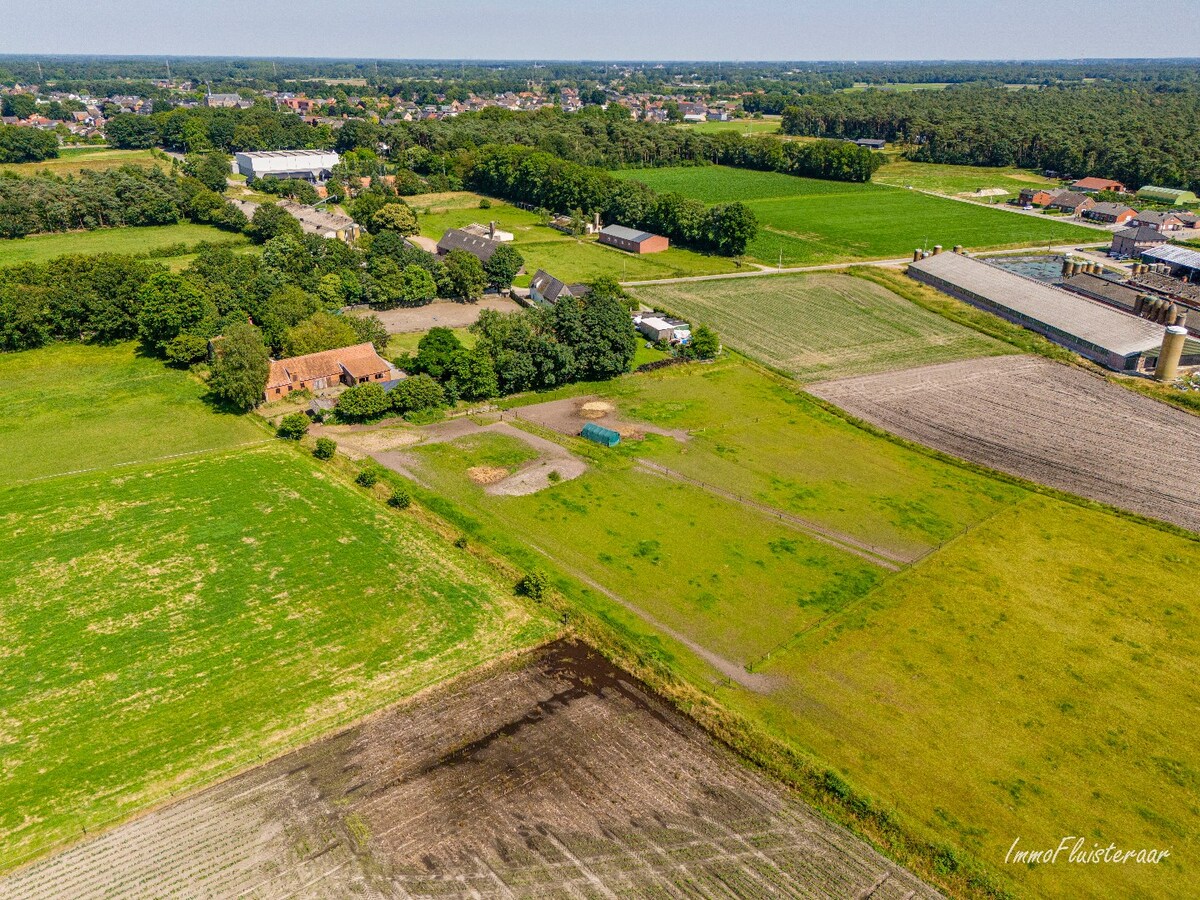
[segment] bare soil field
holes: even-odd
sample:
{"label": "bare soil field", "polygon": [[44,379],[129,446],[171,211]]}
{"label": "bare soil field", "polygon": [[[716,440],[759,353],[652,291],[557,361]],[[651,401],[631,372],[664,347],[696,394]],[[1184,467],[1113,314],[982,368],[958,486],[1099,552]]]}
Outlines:
{"label": "bare soil field", "polygon": [[1200,419],[1126,390],[1076,369],[1033,356],[986,358],[824,383],[807,388],[810,392],[886,430],[953,455],[1060,489],[1200,532]]}
{"label": "bare soil field", "polygon": [[506,897],[937,897],[938,893],[738,762],[641,685],[583,645],[561,642],[465,683],[456,683],[81,844],[0,880],[0,897],[163,897],[343,898]]}
{"label": "bare soil field", "polygon": [[648,433],[653,433],[685,442],[691,438],[686,430],[664,428],[641,422],[633,423],[622,420],[616,405],[612,400],[593,396],[570,398],[515,408],[507,414],[566,435],[579,435],[585,423],[592,422],[618,432],[625,440],[636,440]]}
{"label": "bare soil field", "polygon": [[367,309],[349,311],[350,315],[364,315],[373,314],[379,317],[390,334],[415,333],[427,331],[433,327],[464,328],[474,324],[482,310],[488,309],[504,313],[517,311],[523,307],[512,300],[496,296],[482,298],[477,303],[462,303],[446,300],[439,300],[423,306],[376,311]]}

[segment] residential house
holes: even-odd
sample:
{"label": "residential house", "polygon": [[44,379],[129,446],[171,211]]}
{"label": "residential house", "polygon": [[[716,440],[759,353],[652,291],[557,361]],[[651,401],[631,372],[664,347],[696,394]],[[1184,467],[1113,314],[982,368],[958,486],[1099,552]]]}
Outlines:
{"label": "residential house", "polygon": [[264,396],[267,402],[281,399],[296,390],[320,391],[343,385],[370,383],[384,383],[402,376],[398,371],[378,354],[373,344],[366,342],[353,346],[272,361]]}
{"label": "residential house", "polygon": [[1069,191],[1065,191],[1056,195],[1046,207],[1074,215],[1079,215],[1096,205],[1095,201],[1086,194]]}
{"label": "residential house", "polygon": [[540,268],[534,276],[530,286],[530,297],[534,302],[544,306],[553,306],[563,297],[582,298],[590,292],[590,287],[585,284],[576,284],[568,285]]}
{"label": "residential house", "polygon": [[1168,242],[1168,238],[1161,232],[1153,227],[1146,226],[1130,227],[1114,234],[1113,241],[1109,255],[1118,258],[1134,258],[1140,256],[1144,251]]}
{"label": "residential house", "polygon": [[473,254],[481,263],[486,264],[497,249],[501,246],[501,242],[491,240],[486,237],[470,233],[461,229],[448,229],[436,246],[438,256],[444,256],[455,250],[460,250]]}
{"label": "residential house", "polygon": [[1098,193],[1104,191],[1110,191],[1120,193],[1126,193],[1125,185],[1117,181],[1093,177],[1087,177],[1074,182],[1071,186],[1071,191],[1083,193]]}
{"label": "residential house", "polygon": [[304,232],[315,234],[327,239],[337,239],[350,244],[361,235],[362,229],[351,217],[316,208],[284,199],[277,204],[297,219]]}
{"label": "residential house", "polygon": [[1025,188],[1020,191],[1018,199],[1019,204],[1023,206],[1044,207],[1051,203],[1061,191],[1048,191],[1043,189]]}
{"label": "residential house", "polygon": [[885,149],[886,145],[886,141],[882,139],[852,139],[848,141],[855,144],[860,147],[876,151],[881,151]]}
{"label": "residential house", "polygon": [[669,246],[669,240],[665,237],[618,225],[609,225],[599,231],[599,243],[637,254],[644,254],[660,252],[667,250]]}
{"label": "residential house", "polygon": [[1154,228],[1160,231],[1165,232],[1178,230],[1183,227],[1183,222],[1176,214],[1169,212],[1149,210],[1137,214],[1133,226],[1142,226]]}
{"label": "residential house", "polygon": [[1088,220],[1106,224],[1121,226],[1131,221],[1137,217],[1137,211],[1123,204],[1122,203],[1099,203],[1083,212],[1083,217]]}
{"label": "residential house", "polygon": [[205,98],[205,106],[212,108],[231,108],[238,107],[242,99],[237,93],[208,93]]}

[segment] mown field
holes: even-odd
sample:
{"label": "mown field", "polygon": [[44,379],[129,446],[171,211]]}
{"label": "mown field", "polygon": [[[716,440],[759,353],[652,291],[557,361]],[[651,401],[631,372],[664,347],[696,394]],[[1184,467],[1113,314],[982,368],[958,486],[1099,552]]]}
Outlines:
{"label": "mown field", "polygon": [[153,156],[151,150],[124,150],[105,147],[89,148],[61,148],[59,158],[33,163],[0,163],[0,173],[11,172],[25,176],[46,171],[62,176],[76,174],[85,169],[101,171],[126,165],[151,166],[157,165],[165,168],[168,163]]}
{"label": "mown field", "polygon": [[981,189],[1004,189],[1007,196],[984,198],[984,202],[995,203],[1013,199],[1025,188],[1058,188],[1059,182],[1044,177],[1040,172],[1012,167],[979,167],[948,165],[895,160],[883,166],[873,176],[873,183],[954,195],[973,193]]}
{"label": "mown field", "polygon": [[21,238],[0,240],[0,266],[31,262],[41,263],[62,255],[108,253],[137,255],[179,244],[193,245],[203,241],[211,242],[249,244],[249,238],[212,226],[184,222],[166,226],[128,227],[98,229],[87,231],[34,235]]}
{"label": "mown field", "polygon": [[270,436],[245,417],[220,413],[202,399],[206,389],[199,381],[184,372],[164,366],[161,360],[140,355],[137,344],[130,343],[108,346],[61,344],[22,353],[0,354],[0,482],[1,486],[68,472],[97,469],[202,450],[219,449],[266,439]]}
{"label": "mown field", "polygon": [[702,133],[718,133],[731,132],[746,136],[757,136],[778,133],[781,123],[781,116],[771,116],[760,119],[740,119],[723,122],[717,121],[710,121],[694,123],[682,123],[677,127]]}
{"label": "mown field", "polygon": [[528,614],[491,569],[419,524],[411,515],[396,513],[293,448],[277,444],[0,489],[5,526],[0,540],[0,631],[5,651],[0,657],[0,759],[0,868],[11,866],[46,844],[71,839],[177,792],[228,774],[503,653],[544,640],[554,630]]}
{"label": "mown field", "polygon": [[[540,224],[537,214],[494,199],[489,209],[479,209],[480,195],[463,192],[454,194],[429,195],[406,198],[417,212],[422,235],[438,240],[448,228],[460,227],[474,222],[484,224],[494,220],[500,229],[515,234],[514,245],[525,257],[527,277],[541,267],[567,283],[589,281],[602,276],[614,277],[620,280],[648,280],[694,275],[716,274],[737,271],[739,267],[735,261],[726,258],[701,254],[675,247],[658,254],[638,256],[600,245],[592,238],[575,238]],[[528,279],[517,281],[518,285],[528,285]]]}
{"label": "mown field", "polygon": [[[558,583],[580,604],[631,634],[678,672],[842,778],[856,794],[888,810],[913,836],[942,846],[943,874],[981,865],[997,888],[1039,896],[1190,896],[1196,868],[1187,852],[1200,828],[1196,790],[1200,759],[1188,735],[1200,729],[1195,681],[1200,652],[1190,573],[1200,567],[1200,543],[1111,514],[1039,495],[872,437],[791,393],[792,387],[733,361],[625,379],[588,390],[614,402],[622,421],[688,431],[688,442],[653,434],[610,451],[587,450],[589,472],[527,498],[491,497],[465,475],[466,461],[448,445],[414,450],[442,511],[502,551],[563,573],[576,572],[636,604],[689,639],[740,662],[776,641],[749,665],[754,675],[775,679],[766,691],[715,674],[649,620],[638,621],[600,594],[565,578]],[[792,551],[714,501],[714,491],[653,477],[630,466],[643,457],[712,485],[901,552],[934,551],[896,573],[872,567],[869,585],[850,570],[833,579],[803,541]],[[1106,846],[1171,848],[1165,865],[1024,867],[1003,863],[1015,837],[1026,847],[1054,846],[1067,834]],[[832,602],[814,603],[795,589],[806,581]]]}
{"label": "mown field", "polygon": [[1011,352],[1010,347],[923,309],[877,284],[847,275],[818,273],[643,286],[631,289],[641,302],[712,326],[731,347],[806,381],[907,368],[939,362]]}
{"label": "mown field", "polygon": [[880,184],[853,184],[802,178],[786,175],[713,166],[617,171],[616,176],[644,182],[659,191],[674,191],[712,204],[740,200],[747,203],[759,217],[759,233],[748,249],[748,256],[766,265],[802,266],[844,261],[911,257],[913,248],[962,245],[971,248],[1014,247],[1056,243],[1093,242],[1104,236],[1096,230],[1011,213]]}

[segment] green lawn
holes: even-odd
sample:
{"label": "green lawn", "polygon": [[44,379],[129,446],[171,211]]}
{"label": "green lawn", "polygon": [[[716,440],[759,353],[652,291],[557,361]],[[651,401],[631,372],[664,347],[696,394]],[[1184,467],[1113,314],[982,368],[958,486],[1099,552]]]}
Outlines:
{"label": "green lawn", "polygon": [[846,275],[818,273],[647,286],[632,289],[641,302],[711,325],[729,345],[761,361],[805,380],[841,377],[1009,352],[1011,348],[923,309],[876,284]]}
{"label": "green lawn", "polygon": [[[406,333],[391,334],[385,354],[388,359],[392,359],[404,353],[416,354],[418,350],[418,343],[428,332],[410,332]],[[451,329],[460,342],[468,349],[473,347],[478,339],[467,327]]]}
{"label": "green lawn", "polygon": [[89,231],[35,235],[14,239],[0,239],[0,266],[31,262],[45,262],[61,255],[110,253],[119,254],[143,254],[149,251],[181,243],[192,245],[202,241],[227,243],[231,242],[249,244],[249,238],[210,226],[184,222],[167,226],[129,227],[97,229]]}
{"label": "green lawn", "polygon": [[194,451],[228,447],[265,439],[268,435],[248,417],[219,413],[202,400],[204,386],[187,373],[167,367],[158,359],[139,356],[137,344],[106,346],[60,344],[32,351],[0,355],[0,486],[72,471],[96,469]]}
{"label": "green lawn", "polygon": [[256,450],[202,456],[0,489],[5,525],[0,538],[0,632],[5,650],[0,658],[0,868],[8,867],[49,842],[68,839],[184,790],[236,771],[515,648],[551,637],[554,627],[528,613],[488,566],[431,532],[410,515],[393,511],[290,446],[275,443]]}
{"label": "green lawn", "polygon": [[640,180],[659,191],[674,191],[712,203],[745,201],[759,217],[759,233],[747,252],[755,260],[770,265],[800,266],[845,261],[909,257],[915,248],[940,244],[948,248],[958,244],[971,248],[1034,246],[1049,243],[1094,242],[1104,237],[1100,232],[1062,222],[1048,221],[880,184],[851,184],[715,166],[615,171],[618,177]]}
{"label": "green lawn", "polygon": [[622,280],[650,280],[691,275],[720,274],[739,270],[738,263],[727,258],[702,254],[674,247],[662,253],[640,256],[599,245],[594,238],[575,238],[540,224],[537,214],[496,200],[489,209],[479,209],[480,195],[461,193],[444,195],[424,195],[407,199],[417,212],[422,235],[437,240],[450,228],[457,228],[474,222],[482,224],[495,220],[500,229],[514,234],[514,245],[524,257],[526,271],[530,276],[540,267],[568,283],[590,281],[602,276],[610,276]]}
{"label": "green lawn", "polygon": [[58,158],[35,163],[0,163],[0,173],[10,172],[25,176],[48,171],[56,175],[76,174],[85,169],[100,171],[127,165],[167,167],[167,162],[153,158],[151,150],[124,150],[105,147],[62,148]]}

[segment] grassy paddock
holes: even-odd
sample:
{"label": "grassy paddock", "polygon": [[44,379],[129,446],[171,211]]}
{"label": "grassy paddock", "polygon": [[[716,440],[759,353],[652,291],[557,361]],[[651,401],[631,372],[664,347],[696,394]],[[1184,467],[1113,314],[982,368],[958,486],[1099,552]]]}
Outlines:
{"label": "grassy paddock", "polygon": [[106,346],[59,344],[32,351],[0,355],[0,467],[0,486],[78,470],[97,469],[195,451],[224,448],[268,437],[249,417],[217,412],[201,399],[206,388],[190,374],[164,366],[161,360],[140,355],[135,343]]}
{"label": "grassy paddock", "polygon": [[77,254],[81,255],[105,253],[138,255],[180,243],[192,245],[202,241],[227,243],[234,242],[249,244],[249,238],[208,225],[183,222],[172,225],[160,226],[108,228],[75,232],[34,235],[21,238],[0,240],[0,266],[31,262],[42,263],[59,256]]}
{"label": "grassy paddock", "polygon": [[747,254],[761,263],[794,266],[858,260],[908,257],[916,247],[960,244],[972,248],[1011,247],[1097,241],[1097,231],[1059,222],[1018,215],[879,184],[854,184],[801,178],[779,174],[712,166],[618,171],[616,176],[645,182],[657,190],[678,192],[711,203],[742,200],[757,213],[760,229]]}
{"label": "grassy paddock", "polygon": [[983,202],[994,203],[1014,198],[1024,188],[1058,188],[1058,182],[1044,177],[1040,172],[1012,167],[975,167],[916,162],[898,159],[880,168],[873,177],[874,183],[903,188],[911,187],[915,189],[947,194],[972,193],[980,189],[1004,189],[1008,194],[1003,197],[984,198]]}
{"label": "grassy paddock", "polygon": [[643,302],[712,325],[730,345],[759,360],[803,380],[848,376],[1008,352],[1006,346],[925,310],[879,285],[841,274],[815,274],[697,282],[634,288],[634,293]]}
{"label": "grassy paddock", "polygon": [[105,147],[62,148],[58,158],[40,162],[0,164],[0,173],[9,172],[25,176],[46,172],[60,176],[76,174],[85,169],[101,171],[127,165],[168,167],[168,162],[155,157],[151,150],[124,150]]}
{"label": "grassy paddock", "polygon": [[4,708],[4,776],[0,783],[0,868],[11,866],[32,852],[248,765],[496,656],[543,641],[555,628],[529,614],[492,570],[404,514],[397,513],[291,448],[277,443],[254,451],[204,456],[0,490],[6,526],[0,538],[0,614],[7,653],[0,657],[0,708]]}

